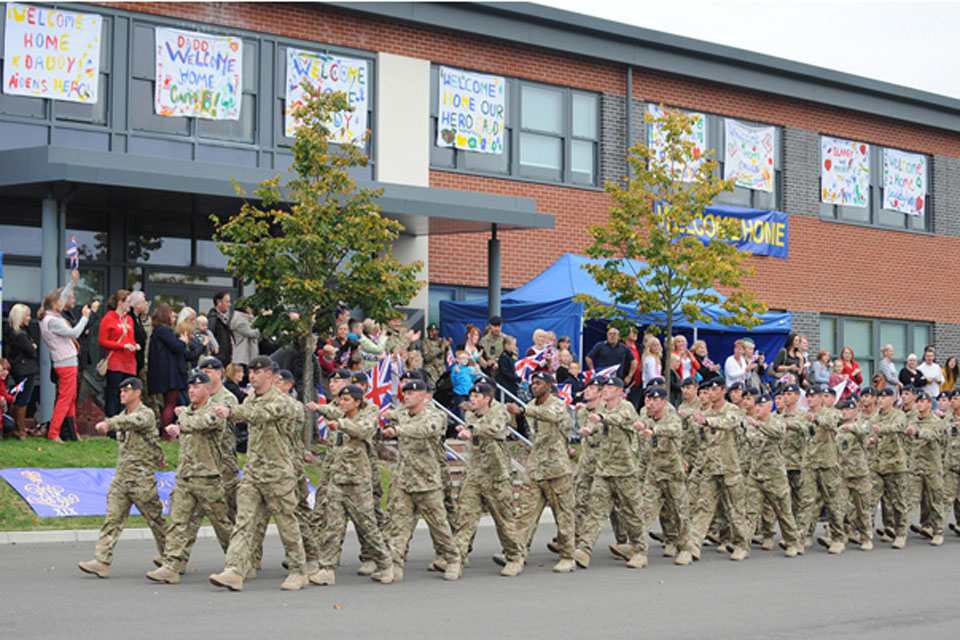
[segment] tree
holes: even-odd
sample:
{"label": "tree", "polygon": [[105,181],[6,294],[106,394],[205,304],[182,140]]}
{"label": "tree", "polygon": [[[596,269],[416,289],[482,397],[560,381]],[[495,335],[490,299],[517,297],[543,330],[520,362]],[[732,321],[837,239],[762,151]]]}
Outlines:
{"label": "tree", "polygon": [[[330,144],[332,115],[351,110],[344,93],[322,93],[305,81],[305,102],[294,113],[302,121],[294,144],[293,177],[281,188],[279,175],[261,183],[254,193],[260,205],[245,200],[239,213],[222,222],[212,215],[215,242],[228,260],[227,270],[244,282],[255,284],[256,292],[246,298],[254,309],[272,310],[258,317],[253,325],[269,335],[289,332],[307,343],[304,388],[308,399],[315,397],[313,354],[316,348],[314,333],[332,331],[337,309],[359,307],[372,317],[383,321],[395,312],[395,307],[407,305],[424,284],[415,277],[422,268],[420,261],[404,266],[389,252],[404,226],[380,215],[375,199],[383,190],[359,189],[348,173],[352,167],[367,167],[369,160],[355,144],[343,144],[334,150]],[[235,183],[239,195],[247,194]]]}
{"label": "tree", "polygon": [[[766,306],[741,285],[742,276],[753,274],[753,269],[744,263],[751,253],[738,251],[728,240],[739,237],[739,224],[724,223],[718,226],[715,240],[705,243],[687,231],[694,219],[724,191],[733,191],[734,180],[720,180],[712,151],[701,150],[691,137],[697,117],[672,111],[657,117],[647,113],[646,119],[651,129],[658,132],[658,146],[637,144],[627,157],[633,172],[625,187],[608,182],[605,189],[614,202],[608,224],[589,227],[594,242],[586,251],[587,256],[604,260],[585,267],[618,305],[633,308],[638,315],[656,312],[665,313],[665,333],[667,340],[672,334],[674,321],[682,315],[692,322],[707,320],[702,307],[719,304],[731,315],[718,320],[725,325],[738,324],[749,328],[759,323],[758,315],[766,312]],[[581,295],[576,298],[585,304],[586,314],[591,317],[627,319],[628,315],[617,306],[605,304],[591,296]],[[728,292],[725,300],[707,290],[717,285]],[[669,371],[669,344],[663,351],[663,371]],[[643,265],[635,270],[625,259],[636,259]]]}

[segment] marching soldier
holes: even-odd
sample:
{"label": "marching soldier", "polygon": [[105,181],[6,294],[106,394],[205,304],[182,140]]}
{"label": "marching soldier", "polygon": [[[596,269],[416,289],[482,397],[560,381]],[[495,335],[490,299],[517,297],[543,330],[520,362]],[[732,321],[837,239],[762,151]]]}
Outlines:
{"label": "marching soldier", "polygon": [[[944,517],[949,516],[951,508],[953,508],[955,520],[960,518],[960,393],[953,391],[949,393],[949,407],[944,418],[947,443],[945,447],[944,465],[945,469],[944,486]],[[960,528],[955,522],[951,522],[949,528],[960,536]]]}
{"label": "marching soldier", "polygon": [[[818,543],[827,548],[830,554],[839,554],[845,550],[846,533],[844,528],[845,506],[839,502],[842,480],[840,475],[835,436],[839,421],[839,413],[831,407],[827,410],[822,404],[824,397],[820,389],[813,387],[807,393],[811,409],[806,415],[810,437],[808,444],[808,462],[810,470],[810,489],[825,504],[829,525],[828,537],[818,537]],[[816,525],[816,514],[812,510],[804,520],[812,527]]]}
{"label": "marching soldier", "polygon": [[883,498],[889,503],[891,523],[895,536],[891,546],[895,549],[901,549],[905,546],[907,533],[906,493],[907,457],[905,449],[906,431],[904,413],[894,407],[895,391],[890,387],[879,390],[877,401],[879,407],[870,424],[875,434],[876,458],[875,467],[883,493]]}
{"label": "marching soldier", "polygon": [[187,380],[190,403],[189,407],[177,407],[177,423],[167,426],[166,431],[172,437],[180,436],[179,462],[175,487],[171,495],[170,515],[171,519],[160,567],[145,574],[152,581],[176,584],[180,582],[180,574],[188,562],[190,549],[204,516],[208,517],[223,550],[227,551],[233,526],[229,516],[223,484],[220,444],[225,422],[214,413],[211,398],[211,380],[207,374],[200,372],[193,375]]}
{"label": "marching soldier", "polygon": [[778,413],[787,425],[787,436],[784,446],[784,453],[791,493],[791,505],[803,546],[810,546],[807,536],[809,522],[807,520],[808,514],[812,511],[813,495],[809,467],[808,444],[809,430],[805,414],[798,406],[800,387],[793,382],[781,386],[782,405],[778,399]]}
{"label": "marching soldier", "polygon": [[907,506],[906,518],[909,522],[919,502],[921,508],[920,534],[931,540],[931,545],[938,546],[943,544],[944,517],[943,466],[943,444],[945,433],[941,419],[932,413],[932,399],[921,389],[917,394],[916,406],[917,412],[916,417],[908,423],[907,436],[915,439],[913,469],[910,480],[914,485],[909,495],[915,500]]}
{"label": "marching soldier", "polygon": [[872,539],[873,529],[872,525],[874,514],[869,508],[872,489],[867,451],[867,447],[872,435],[869,425],[858,417],[859,410],[855,401],[850,397],[839,402],[836,406],[841,412],[842,420],[836,438],[841,474],[844,481],[841,485],[840,505],[849,506],[848,515],[851,533],[850,539],[859,541],[861,550],[870,551],[873,547]]}
{"label": "marching soldier", "polygon": [[272,362],[268,357],[258,356],[248,364],[248,373],[253,392],[237,407],[218,406],[214,409],[218,417],[247,423],[250,435],[247,460],[238,494],[237,520],[230,541],[224,571],[210,576],[211,583],[235,591],[242,591],[244,578],[250,570],[253,557],[253,539],[261,509],[265,509],[274,517],[285,552],[290,573],[281,586],[282,590],[298,590],[307,584],[303,543],[296,512],[298,505],[296,455],[288,432],[289,422],[295,418],[294,411],[282,392],[272,384]]}
{"label": "marching soldier", "polygon": [[517,538],[513,502],[514,497],[509,454],[505,448],[509,416],[503,404],[494,400],[492,387],[484,382],[478,382],[471,388],[469,409],[465,412],[465,425],[459,429],[458,438],[472,443],[465,478],[460,487],[457,520],[454,539],[464,565],[485,504],[493,518],[503,551],[505,563],[500,575],[511,577],[519,574],[523,567],[523,550]]}
{"label": "marching soldier", "polygon": [[162,516],[163,507],[158,495],[155,468],[165,466],[164,454],[157,441],[155,413],[140,401],[144,385],[138,377],[128,377],[120,384],[120,399],[126,410],[95,425],[97,432],[105,435],[108,431],[115,431],[118,445],[118,459],[115,473],[107,495],[107,514],[97,542],[94,561],[82,561],[78,565],[82,571],[104,578],[109,578],[114,547],[121,534],[131,506],[135,505],[144,517],[153,534],[159,554],[164,552],[166,524]]}
{"label": "marching soldier", "polygon": [[515,416],[524,415],[535,434],[533,447],[527,459],[526,473],[520,495],[517,525],[518,538],[528,554],[541,513],[546,505],[550,505],[557,523],[557,542],[560,560],[553,568],[554,572],[567,573],[576,569],[573,558],[575,538],[574,492],[567,444],[570,427],[570,418],[565,403],[551,393],[554,382],[553,375],[544,371],[538,371],[531,375],[530,390],[534,398],[524,408],[512,402],[506,405],[508,412]]}

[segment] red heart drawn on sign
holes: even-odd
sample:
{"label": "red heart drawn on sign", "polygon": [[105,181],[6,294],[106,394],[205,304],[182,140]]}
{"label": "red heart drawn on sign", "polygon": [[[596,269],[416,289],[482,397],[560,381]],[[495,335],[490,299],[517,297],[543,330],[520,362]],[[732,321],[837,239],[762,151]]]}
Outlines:
{"label": "red heart drawn on sign", "polygon": [[866,145],[860,145],[860,151],[862,155],[866,155],[867,151],[867,149]]}
{"label": "red heart drawn on sign", "polygon": [[239,47],[239,43],[235,41],[231,41],[229,44],[230,49],[235,52],[237,51]]}
{"label": "red heart drawn on sign", "polygon": [[922,197],[923,196],[918,196],[916,200],[916,209],[919,213],[923,211],[924,201]]}
{"label": "red heart drawn on sign", "polygon": [[829,158],[825,160],[824,165],[824,166],[827,171],[831,171],[832,162]]}

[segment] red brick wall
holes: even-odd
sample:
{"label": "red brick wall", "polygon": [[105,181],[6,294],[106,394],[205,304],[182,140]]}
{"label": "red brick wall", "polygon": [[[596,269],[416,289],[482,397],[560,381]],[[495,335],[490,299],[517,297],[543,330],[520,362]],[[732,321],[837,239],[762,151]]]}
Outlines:
{"label": "red brick wall", "polygon": [[[771,307],[928,320],[951,318],[955,307],[946,298],[920,288],[944,277],[943,265],[960,251],[960,239],[879,230],[825,222],[812,218],[791,215],[790,261],[761,257],[750,259],[759,272],[747,282]],[[625,92],[625,69],[612,64],[484,38],[364,16],[323,5],[258,3],[152,3],[100,3],[108,6],[362,49],[403,55],[495,73],[621,95]],[[634,98],[803,129],[931,154],[960,157],[960,134],[754,91],[742,90],[638,68],[634,75]],[[430,170],[430,186],[536,198],[538,211],[556,216],[556,229],[548,231],[514,231],[501,233],[504,287],[521,286],[566,252],[579,252],[590,243],[585,227],[605,219],[610,198],[594,190],[536,184]],[[486,234],[435,236],[430,241],[430,282],[486,286]]]}

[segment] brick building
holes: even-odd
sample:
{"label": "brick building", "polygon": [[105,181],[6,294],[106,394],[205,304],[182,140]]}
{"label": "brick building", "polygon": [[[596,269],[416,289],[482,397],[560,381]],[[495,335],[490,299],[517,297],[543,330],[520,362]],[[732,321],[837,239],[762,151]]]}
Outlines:
{"label": "brick building", "polygon": [[[529,4],[487,3],[155,3],[52,4],[54,8],[103,15],[98,102],[91,105],[0,93],[0,251],[4,252],[5,302],[39,302],[40,293],[63,281],[63,243],[75,235],[84,251],[83,279],[87,295],[103,296],[121,286],[144,289],[151,298],[207,309],[214,290],[242,288],[223,272],[224,260],[210,241],[209,214],[227,215],[239,207],[229,179],[248,187],[287,168],[292,140],[284,134],[284,58],[291,47],[365,60],[371,83],[367,109],[371,166],[358,180],[386,188],[383,213],[401,220],[408,230],[395,250],[400,259],[423,259],[429,285],[410,305],[434,318],[439,300],[486,297],[490,251],[498,252],[500,285],[511,289],[527,282],[564,253],[581,251],[588,243],[585,226],[604,220],[609,206],[602,184],[625,177],[627,144],[647,142],[643,117],[651,103],[703,113],[708,147],[724,149],[725,119],[775,127],[773,191],[739,188],[721,199],[722,204],[783,212],[789,217],[789,258],[752,257],[757,274],[748,283],[771,308],[792,311],[795,329],[809,337],[812,350],[852,344],[864,369],[875,369],[880,345],[894,343],[898,359],[933,342],[943,356],[960,353],[960,327],[952,313],[956,297],[940,291],[941,274],[960,249],[960,101],[757,54]],[[164,27],[243,39],[242,103],[238,122],[158,115],[154,110],[156,29]],[[505,87],[503,153],[485,154],[437,145],[439,68],[499,76]],[[864,208],[821,203],[821,141],[825,136],[855,141],[870,148],[869,194]],[[883,151],[919,153],[923,160],[924,216],[883,208]]]}

